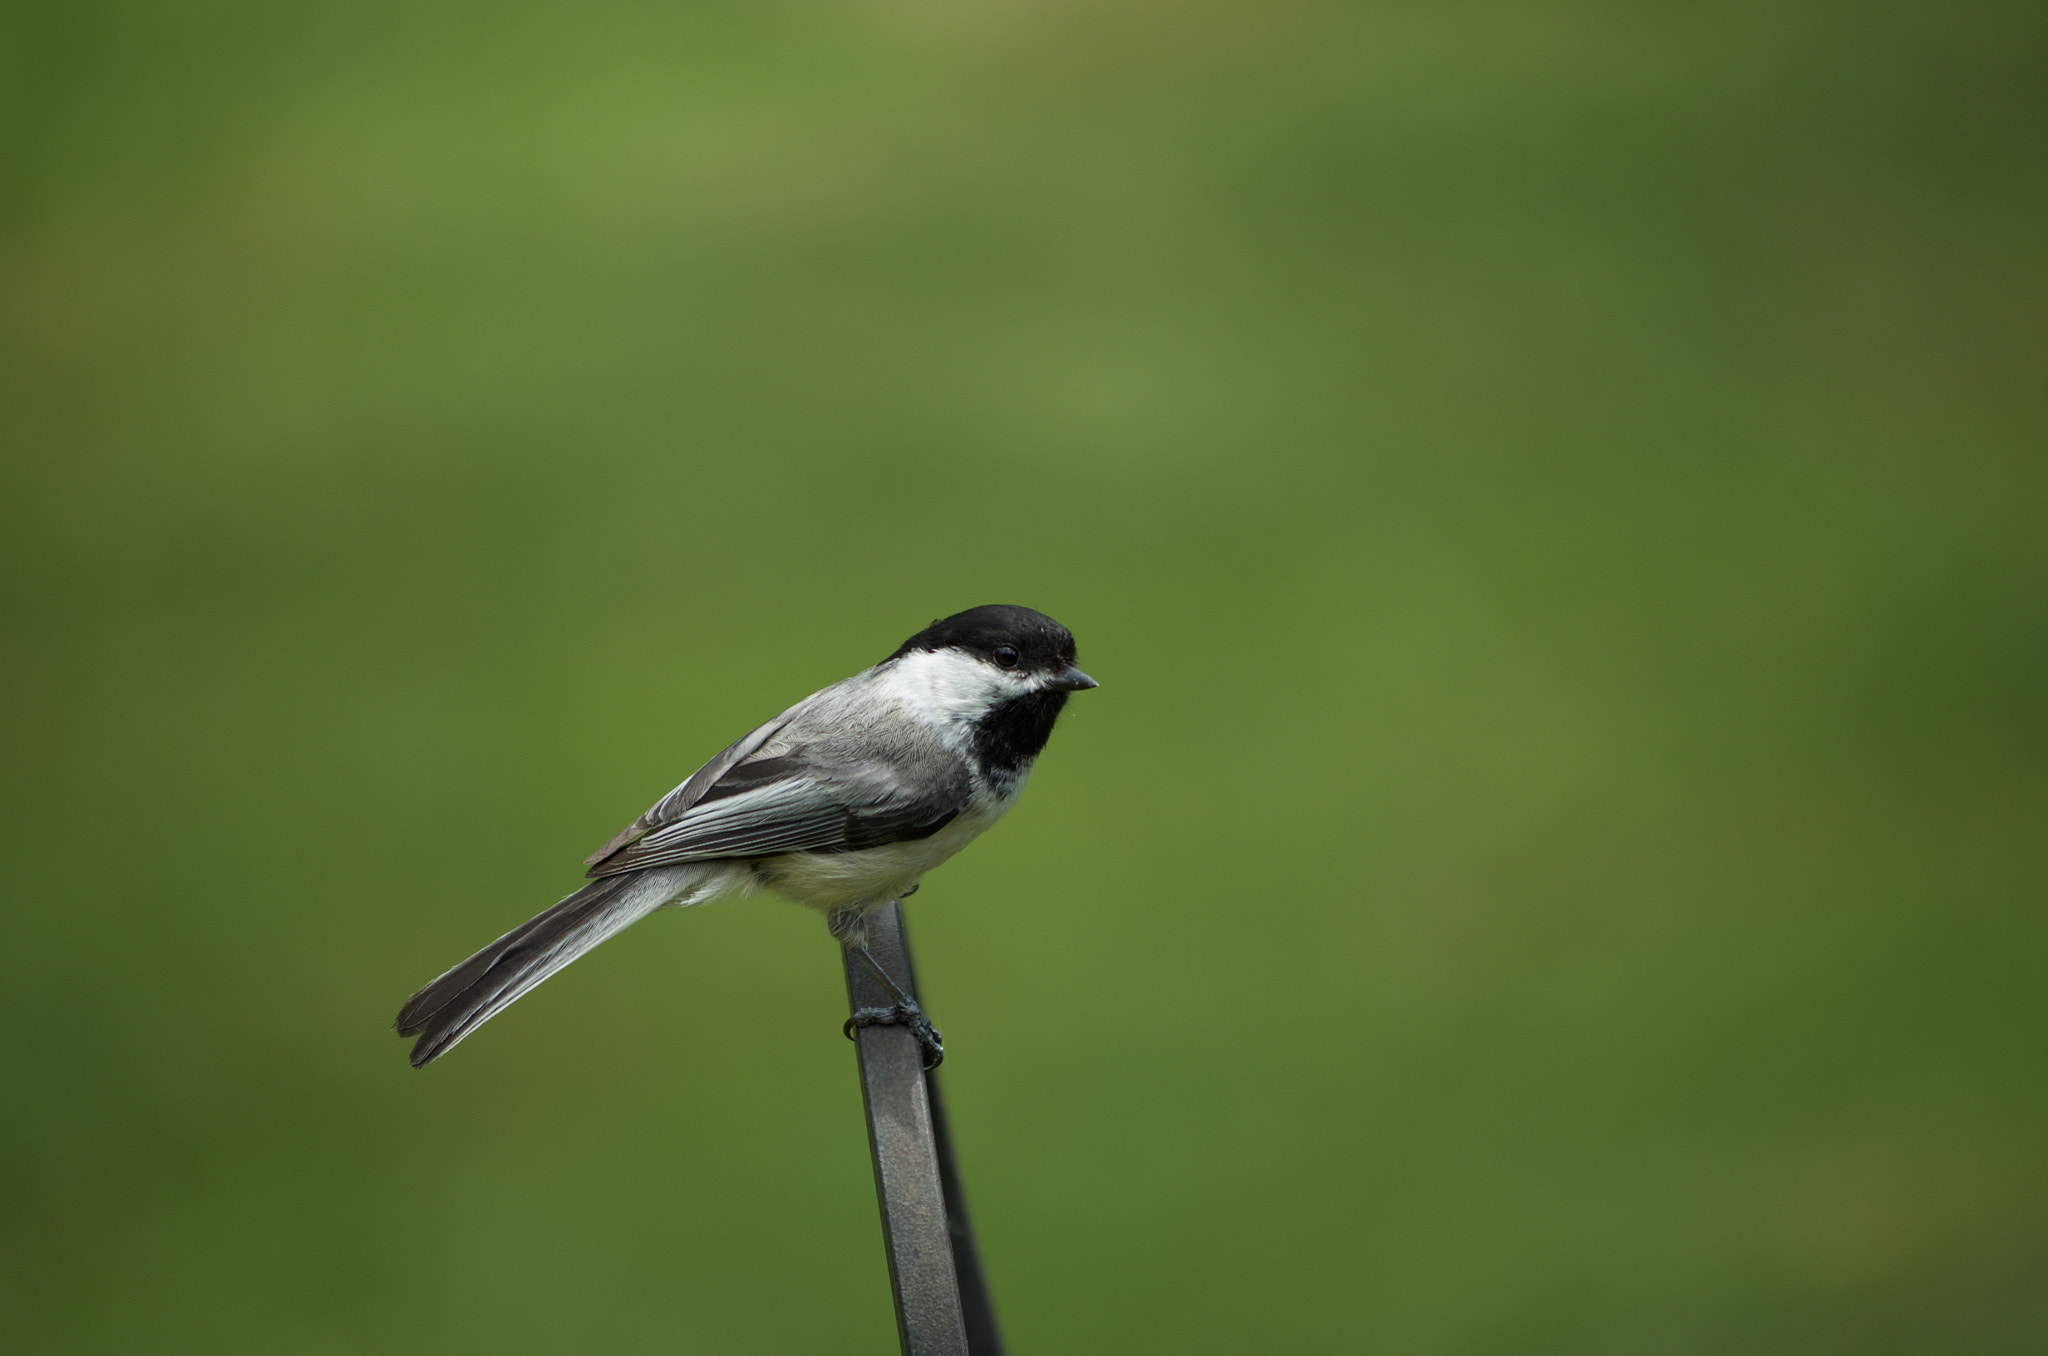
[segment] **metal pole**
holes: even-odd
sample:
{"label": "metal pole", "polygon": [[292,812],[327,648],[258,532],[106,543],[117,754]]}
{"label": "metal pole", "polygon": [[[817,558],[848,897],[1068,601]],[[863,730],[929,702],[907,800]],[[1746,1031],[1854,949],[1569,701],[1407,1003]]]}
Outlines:
{"label": "metal pole", "polygon": [[[971,1356],[962,1309],[920,1045],[910,1030],[901,1024],[856,1027],[855,1038],[901,1348],[905,1356]],[[871,914],[867,927],[867,948],[874,959],[913,995],[897,904]],[[896,999],[855,952],[844,955],[850,1010],[890,1007]]]}
{"label": "metal pole", "polygon": [[[955,1154],[938,1069],[925,1071],[927,1097],[956,1273],[970,1356],[1005,1356],[1005,1350],[996,1321],[991,1291],[983,1268]],[[904,957],[904,979],[909,994],[917,996],[916,970],[913,953],[899,907],[896,924]]]}

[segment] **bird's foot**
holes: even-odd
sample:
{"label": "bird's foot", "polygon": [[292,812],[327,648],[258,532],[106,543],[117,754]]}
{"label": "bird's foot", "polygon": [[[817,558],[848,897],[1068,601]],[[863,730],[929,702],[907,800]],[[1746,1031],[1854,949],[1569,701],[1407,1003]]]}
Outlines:
{"label": "bird's foot", "polygon": [[926,1071],[937,1068],[944,1060],[942,1037],[913,999],[901,997],[891,1007],[870,1007],[858,1009],[844,1022],[843,1031],[849,1040],[855,1039],[855,1030],[862,1027],[882,1025],[905,1025],[917,1040],[923,1053],[922,1066]]}

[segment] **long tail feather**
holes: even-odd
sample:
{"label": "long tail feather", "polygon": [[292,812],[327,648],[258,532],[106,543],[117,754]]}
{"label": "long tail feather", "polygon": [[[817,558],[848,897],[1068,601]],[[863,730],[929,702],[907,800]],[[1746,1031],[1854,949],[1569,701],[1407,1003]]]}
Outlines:
{"label": "long tail feather", "polygon": [[542,981],[612,935],[685,894],[705,873],[701,867],[681,866],[604,878],[584,887],[486,947],[418,991],[400,1010],[395,1025],[400,1036],[418,1036],[409,1058],[414,1068],[429,1064]]}

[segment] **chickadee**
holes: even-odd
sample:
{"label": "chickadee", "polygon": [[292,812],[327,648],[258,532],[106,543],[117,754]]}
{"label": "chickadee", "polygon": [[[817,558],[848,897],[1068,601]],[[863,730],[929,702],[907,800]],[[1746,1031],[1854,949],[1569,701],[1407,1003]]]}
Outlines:
{"label": "chickadee", "polygon": [[[864,956],[868,914],[915,891],[925,873],[950,858],[1001,817],[1017,799],[1071,692],[1098,686],[1076,666],[1074,637],[1055,620],[1025,607],[989,604],[932,623],[880,663],[805,699],[725,749],[586,860],[593,882],[502,937],[417,992],[397,1015],[398,1034],[418,1037],[409,1057],[414,1068],[432,1062],[543,980],[607,938],[661,908],[688,906],[766,888],[823,912],[833,937]],[[912,1024],[935,1063],[937,1039],[907,996],[867,957],[900,1000],[896,1014],[869,1012],[866,1020]]]}

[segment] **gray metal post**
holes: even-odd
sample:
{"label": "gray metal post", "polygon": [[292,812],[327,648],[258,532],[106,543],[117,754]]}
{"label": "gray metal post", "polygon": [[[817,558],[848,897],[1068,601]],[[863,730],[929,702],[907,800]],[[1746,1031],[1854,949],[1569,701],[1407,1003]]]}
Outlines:
{"label": "gray metal post", "polygon": [[[970,1356],[919,1042],[903,1025],[869,1025],[854,1031],[900,1340],[904,1356]],[[868,951],[901,984],[909,978],[897,904],[871,914],[867,928]],[[890,1007],[895,999],[857,954],[847,951],[844,960],[851,1010]]]}
{"label": "gray metal post", "polygon": [[[992,1295],[981,1260],[952,1139],[939,1070],[926,1070],[925,1079],[942,1190],[944,1194],[956,1273],[971,1356],[1005,1356],[1005,1349],[995,1317]],[[906,988],[915,997],[918,991],[914,951],[908,935],[908,925],[898,910],[898,927],[904,953]]]}

